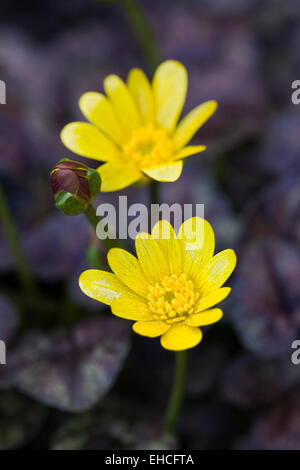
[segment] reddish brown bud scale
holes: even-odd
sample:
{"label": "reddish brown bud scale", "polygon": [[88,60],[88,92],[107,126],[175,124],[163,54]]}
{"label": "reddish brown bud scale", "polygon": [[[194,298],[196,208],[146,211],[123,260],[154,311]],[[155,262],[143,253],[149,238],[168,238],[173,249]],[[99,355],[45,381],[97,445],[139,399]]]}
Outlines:
{"label": "reddish brown bud scale", "polygon": [[50,175],[51,186],[56,202],[57,207],[64,212],[70,215],[75,215],[84,211],[85,211],[88,205],[96,196],[100,189],[100,177],[97,171],[90,168],[86,165],[80,162],[74,161],[67,159],[63,159],[56,164]]}

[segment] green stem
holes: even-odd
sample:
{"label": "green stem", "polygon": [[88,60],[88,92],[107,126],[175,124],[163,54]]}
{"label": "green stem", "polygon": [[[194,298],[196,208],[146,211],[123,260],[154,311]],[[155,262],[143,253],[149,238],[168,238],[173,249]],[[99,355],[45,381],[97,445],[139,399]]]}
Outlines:
{"label": "green stem", "polygon": [[[96,231],[97,224],[101,221],[101,217],[96,214],[96,211],[94,207],[90,204],[85,212],[85,215],[88,220],[92,226],[95,230]],[[114,240],[109,239],[111,238],[107,238],[102,240],[101,241],[107,250],[120,245],[118,241]]]}
{"label": "green stem", "polygon": [[[89,222],[96,232],[97,223],[98,225],[99,221],[100,223],[101,217],[96,214],[96,211],[94,207],[90,204],[84,213]],[[120,241],[116,240],[113,240],[109,238],[108,238],[101,240],[101,241],[107,250],[109,250],[114,247],[123,247],[123,245]]]}
{"label": "green stem", "polygon": [[[87,249],[87,253],[86,254],[88,262],[91,268],[99,269],[106,265],[106,261],[104,255],[99,249],[98,244],[93,241],[91,241]],[[90,204],[84,213],[92,228],[96,231],[97,225],[101,218],[96,215],[96,211],[94,207]],[[105,247],[107,240],[102,240]],[[110,246],[106,246],[107,250],[109,250]]]}
{"label": "green stem", "polygon": [[84,213],[89,222],[94,229],[96,230],[97,225],[100,220],[100,217],[96,215],[96,211],[94,207],[93,207],[90,203],[88,207]]}
{"label": "green stem", "polygon": [[155,69],[161,60],[157,45],[150,27],[148,23],[147,19],[144,13],[138,4],[135,0],[118,0],[123,8],[128,21],[132,28],[138,40],[151,69]]}
{"label": "green stem", "polygon": [[155,180],[152,180],[149,185],[149,190],[150,206],[149,217],[148,219],[149,229],[151,233],[152,227],[152,222],[154,225],[154,222],[152,220],[152,204],[159,204],[159,182]]}
{"label": "green stem", "polygon": [[25,256],[19,240],[18,232],[13,219],[8,205],[1,185],[0,186],[0,219],[2,223],[4,235],[10,248],[12,254],[15,262],[17,271],[19,278],[24,290],[29,291],[34,291],[34,280],[31,273],[27,260]]}
{"label": "green stem", "polygon": [[159,204],[160,200],[159,202],[159,182],[155,180],[152,180],[150,184],[150,203],[153,204]]}
{"label": "green stem", "polygon": [[187,350],[176,352],[176,361],[174,379],[173,385],[170,397],[167,406],[165,417],[165,429],[170,432],[174,431],[174,427],[182,404],[185,383],[186,379],[187,361]]}

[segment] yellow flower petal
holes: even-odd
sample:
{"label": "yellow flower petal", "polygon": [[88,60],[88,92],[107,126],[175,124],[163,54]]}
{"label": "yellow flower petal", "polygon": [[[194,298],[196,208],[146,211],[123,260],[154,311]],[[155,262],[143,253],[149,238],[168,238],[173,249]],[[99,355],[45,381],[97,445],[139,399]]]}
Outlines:
{"label": "yellow flower petal", "polygon": [[146,321],[148,320],[152,320],[152,315],[148,307],[147,302],[137,296],[131,296],[125,295],[127,296],[122,296],[112,302],[111,306],[111,310],[113,314],[119,317],[126,319],[135,321],[142,320]]}
{"label": "yellow flower petal", "polygon": [[119,143],[123,141],[123,135],[121,127],[111,103],[103,94],[96,92],[87,92],[81,96],[79,102],[79,106],[82,112],[87,119],[92,123],[98,127],[114,141],[114,142]]}
{"label": "yellow flower petal", "polygon": [[80,122],[73,122],[66,125],[61,132],[61,139],[64,145],[73,152],[83,156],[101,161],[106,161],[118,158],[121,158],[121,154],[116,145],[94,126],[88,123]]}
{"label": "yellow flower petal", "polygon": [[209,325],[217,322],[222,318],[223,314],[222,310],[217,308],[215,309],[207,310],[200,313],[193,314],[188,316],[184,324],[194,327]]}
{"label": "yellow flower petal", "polygon": [[194,217],[185,221],[181,226],[178,232],[178,237],[181,241],[183,256],[183,271],[195,281],[196,281],[199,275],[199,271],[203,270],[208,261],[209,262],[213,255],[215,246],[215,239],[213,230],[210,224],[205,219],[198,217]]}
{"label": "yellow flower petal", "polygon": [[172,132],[176,124],[183,107],[186,95],[187,87],[187,73],[185,67],[179,62],[173,60],[169,60],[162,63],[156,70],[153,80],[153,84],[154,104],[156,112],[156,120],[157,124]]}
{"label": "yellow flower petal", "polygon": [[199,283],[202,296],[212,291],[217,289],[223,285],[229,277],[233,271],[236,265],[236,255],[232,249],[226,249],[214,256],[203,272],[199,276]]}
{"label": "yellow flower petal", "polygon": [[149,177],[158,181],[165,182],[173,182],[177,180],[180,176],[182,171],[183,163],[182,161],[176,161],[156,168],[150,169],[143,169],[143,172]]}
{"label": "yellow flower petal", "polygon": [[197,313],[205,310],[215,305],[225,299],[229,294],[231,290],[232,289],[228,287],[224,287],[213,291],[208,294],[200,299],[196,304],[194,309],[195,313]]}
{"label": "yellow flower petal", "polygon": [[134,98],[136,105],[140,113],[141,119],[144,124],[153,123],[154,119],[154,104],[152,90],[149,80],[141,69],[135,68],[130,71],[127,82],[129,89],[131,93]]}
{"label": "yellow flower petal", "polygon": [[170,327],[166,322],[160,321],[137,321],[132,327],[133,331],[140,335],[153,338],[161,335],[167,331]]}
{"label": "yellow flower petal", "polygon": [[141,121],[133,98],[128,88],[121,78],[116,75],[110,75],[104,79],[104,86],[106,93],[110,99],[120,122],[127,135],[130,135],[132,131],[141,125]]}
{"label": "yellow flower petal", "polygon": [[175,231],[173,227],[168,221],[164,219],[165,220],[160,220],[156,222],[152,229],[151,236],[151,238],[156,239],[162,239],[166,240],[175,239],[176,237]]}
{"label": "yellow flower petal", "polygon": [[213,101],[208,101],[196,107],[183,118],[176,129],[173,138],[173,142],[176,149],[183,147],[194,135],[197,131],[211,116],[217,108],[217,102],[212,100]]}
{"label": "yellow flower petal", "polygon": [[202,145],[197,145],[199,146],[187,146],[178,151],[174,156],[174,160],[176,160],[188,157],[188,156],[199,153],[205,150],[206,150],[206,146]]}
{"label": "yellow flower petal", "polygon": [[143,273],[139,262],[136,257],[131,254],[125,250],[120,248],[112,248],[108,253],[107,258],[109,265],[118,278],[131,289],[138,294],[142,296],[147,296],[148,291],[148,287],[147,282]]}
{"label": "yellow flower petal", "polygon": [[98,168],[98,171],[101,177],[101,191],[104,192],[115,191],[120,190],[138,181],[142,177],[142,173],[138,169],[129,167],[123,164],[116,163],[112,162],[108,162]]}
{"label": "yellow flower petal", "polygon": [[162,280],[165,275],[168,275],[168,265],[161,248],[156,240],[151,239],[149,234],[142,233],[137,236],[135,240],[135,245],[138,258],[143,272],[149,283],[153,285]]}
{"label": "yellow flower petal", "polygon": [[161,336],[161,344],[164,348],[169,350],[178,351],[187,349],[191,348],[195,346],[200,342],[202,338],[202,334],[201,330],[197,327],[193,327],[182,324],[174,324],[168,331]]}
{"label": "yellow flower petal", "polygon": [[209,222],[201,217],[196,216],[191,218],[184,221],[180,227],[178,233],[178,238],[183,240],[184,244],[184,248],[188,251],[199,250],[205,248],[205,253],[202,254],[204,255],[208,250],[210,254],[206,258],[210,258],[214,252],[215,242],[214,232]]}
{"label": "yellow flower petal", "polygon": [[156,239],[164,254],[164,256],[167,261],[169,269],[169,274],[182,274],[182,257],[180,244],[176,236],[174,229],[170,223],[166,220],[159,220],[154,226],[152,230],[151,237],[152,239]]}
{"label": "yellow flower petal", "polygon": [[88,296],[105,304],[109,305],[122,294],[130,294],[131,291],[119,280],[115,274],[108,272],[94,269],[90,269],[85,271],[80,275],[79,280],[79,286],[82,291]]}

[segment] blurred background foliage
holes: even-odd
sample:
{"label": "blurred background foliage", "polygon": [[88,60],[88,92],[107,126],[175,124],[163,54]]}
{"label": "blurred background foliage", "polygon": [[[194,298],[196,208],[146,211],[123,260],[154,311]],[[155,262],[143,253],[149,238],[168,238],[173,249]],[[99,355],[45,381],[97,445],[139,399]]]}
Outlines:
{"label": "blurred background foliage", "polygon": [[[2,0],[0,18],[0,77],[7,85],[7,104],[0,107],[0,182],[19,231],[22,245],[34,277],[34,287],[24,290],[20,285],[10,251],[0,227],[0,338],[8,343],[7,365],[0,367],[0,448],[147,449],[300,449],[300,368],[291,363],[291,342],[300,335],[300,111],[291,101],[291,82],[300,77],[300,5],[298,0],[137,0],[156,41],[156,49],[151,49],[128,9],[133,2],[78,0],[67,2],[56,0],[30,1]],[[197,134],[194,141],[208,146],[206,153],[187,159],[181,180],[161,186],[162,202],[205,203],[205,216],[215,228],[218,249],[235,248],[239,263],[232,279],[233,293],[224,304],[224,319],[211,329],[206,326],[203,343],[189,353],[189,372],[185,402],[178,425],[178,437],[164,435],[159,424],[172,377],[173,355],[162,349],[158,342],[129,334],[127,323],[114,318],[104,306],[84,296],[77,287],[78,274],[90,264],[89,250],[99,247],[83,216],[65,217],[55,209],[48,174],[61,157],[74,157],[60,143],[59,132],[66,122],[83,119],[76,103],[81,94],[89,90],[102,91],[102,79],[111,72],[125,78],[130,67],[139,66],[149,74],[157,56],[181,60],[189,70],[189,87],[185,111],[208,99],[218,99],[218,112]],[[114,194],[101,194],[95,202],[116,202],[120,194],[128,195],[128,203],[148,201],[147,188],[131,188]]]}

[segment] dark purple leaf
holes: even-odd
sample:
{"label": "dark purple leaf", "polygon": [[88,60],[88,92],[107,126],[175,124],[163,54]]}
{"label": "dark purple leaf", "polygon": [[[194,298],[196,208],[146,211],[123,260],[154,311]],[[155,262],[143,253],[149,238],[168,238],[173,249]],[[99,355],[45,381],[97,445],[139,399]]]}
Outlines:
{"label": "dark purple leaf", "polygon": [[291,361],[291,354],[278,359],[268,360],[260,360],[252,356],[244,354],[231,363],[225,372],[222,388],[222,393],[225,399],[232,405],[243,408],[253,408],[260,407],[275,402],[296,384],[300,383],[300,368],[294,365]]}
{"label": "dark purple leaf", "polygon": [[300,119],[300,115],[298,109],[292,109],[292,110],[276,117],[270,122],[269,129],[267,133],[261,150],[257,156],[256,161],[261,168],[266,169],[271,175],[282,175],[282,173],[292,168],[296,163],[299,164],[299,157],[300,137],[299,133]]}
{"label": "dark purple leaf", "polygon": [[35,274],[39,279],[51,281],[63,278],[71,274],[81,261],[89,238],[89,227],[88,223],[83,215],[70,217],[59,214],[55,214],[47,219],[40,225],[29,233],[25,241],[25,248],[31,267]]}
{"label": "dark purple leaf", "polygon": [[[57,61],[56,55],[44,47],[41,47],[39,43],[32,41],[28,35],[22,33],[20,29],[14,32],[9,28],[3,28],[1,31],[0,42],[0,60],[2,67],[2,72],[1,77],[9,86],[7,94],[8,96],[6,107],[11,107],[13,112],[20,115],[26,121],[30,121],[34,123],[37,130],[42,128],[45,132],[49,132],[49,122],[55,118],[57,119],[62,109],[62,100],[58,98],[58,94],[61,77],[64,70]],[[44,155],[40,154],[40,161],[44,159]],[[47,148],[45,148],[43,153],[47,154]],[[36,12],[30,16],[35,18]],[[13,136],[18,140],[18,135]]]}
{"label": "dark purple leaf", "polygon": [[266,414],[255,423],[247,436],[239,443],[238,448],[248,450],[300,450],[300,405],[299,392],[288,401],[284,401],[283,404],[277,407],[272,411]]}
{"label": "dark purple leaf", "polygon": [[127,324],[114,318],[103,318],[86,320],[67,333],[61,330],[51,333],[45,333],[37,330],[26,333],[16,348],[11,352],[4,380],[9,380],[18,389],[45,404],[65,411],[80,411],[90,408],[111,388],[126,356],[128,348],[128,335]]}
{"label": "dark purple leaf", "polygon": [[277,236],[296,241],[300,246],[300,174],[295,167],[295,171],[290,172],[262,193],[256,206],[252,211],[246,226],[244,238],[247,240],[260,236]]}
{"label": "dark purple leaf", "polygon": [[161,424],[150,420],[147,423],[143,422],[129,422],[127,419],[116,416],[113,410],[102,409],[97,410],[93,413],[84,413],[70,419],[64,423],[55,435],[51,447],[55,450],[99,450],[115,448],[120,449],[153,450],[172,450],[177,448],[176,438],[163,432]]}
{"label": "dark purple leaf", "polygon": [[270,358],[289,352],[293,339],[297,338],[297,332],[300,325],[300,287],[299,283],[300,271],[300,256],[298,248],[294,244],[285,243],[277,239],[267,238],[250,243],[239,257],[233,296],[233,313],[232,318],[241,340],[246,348],[263,358]]}

